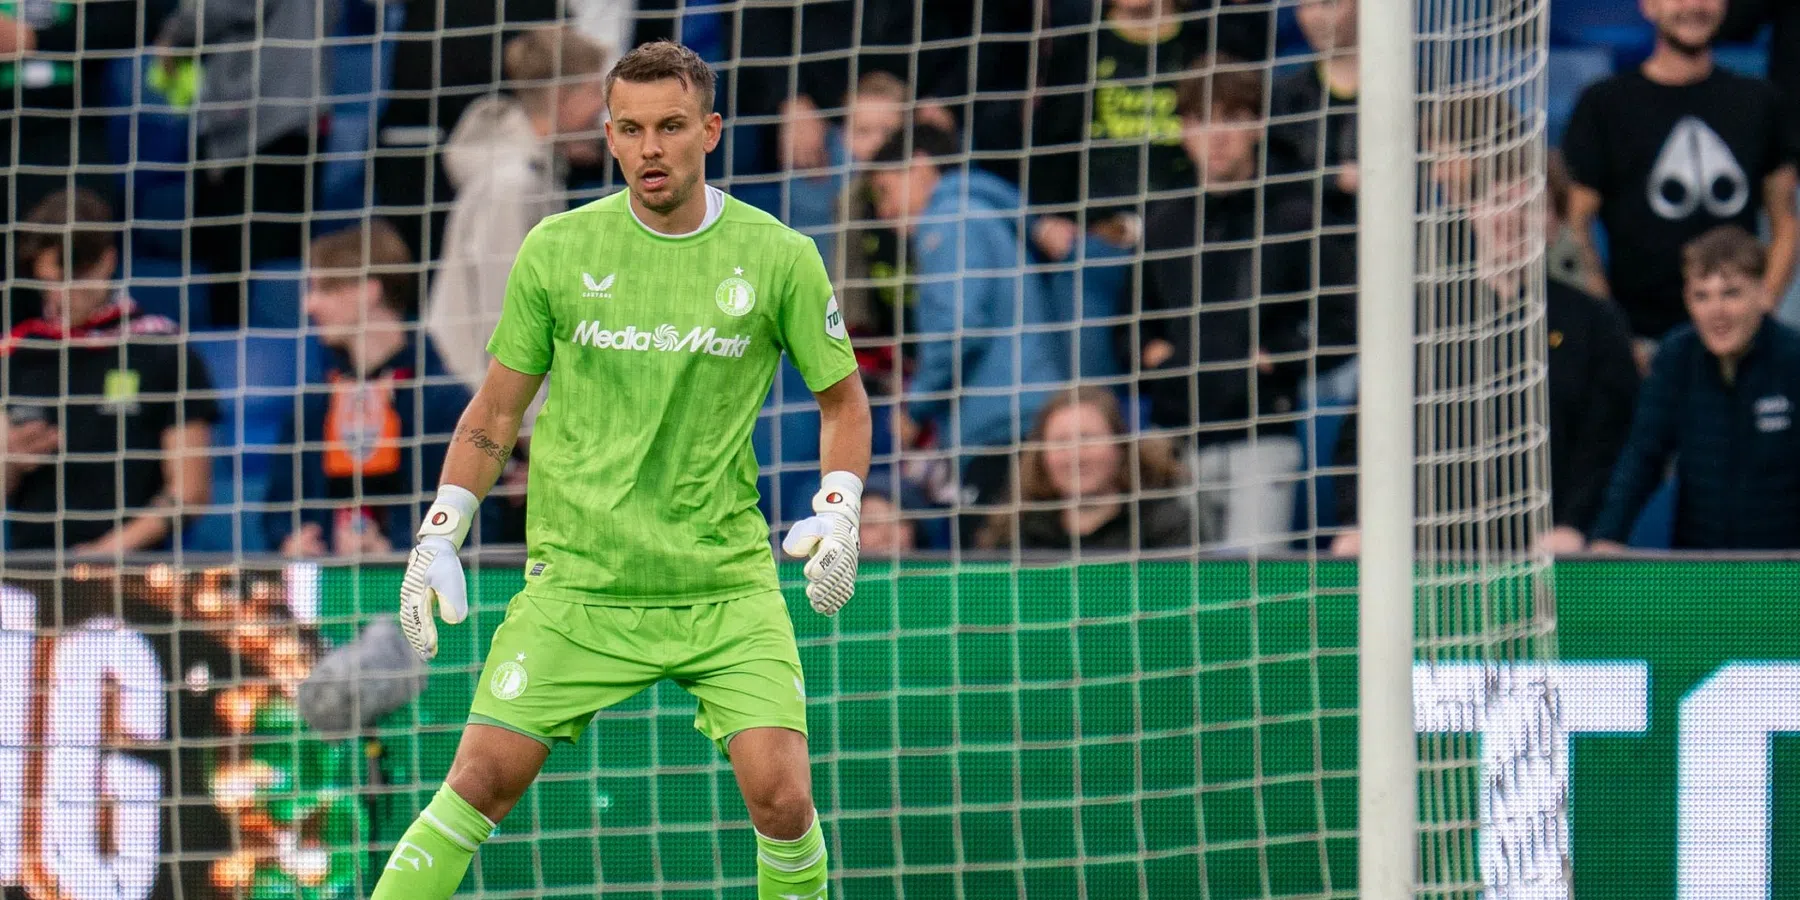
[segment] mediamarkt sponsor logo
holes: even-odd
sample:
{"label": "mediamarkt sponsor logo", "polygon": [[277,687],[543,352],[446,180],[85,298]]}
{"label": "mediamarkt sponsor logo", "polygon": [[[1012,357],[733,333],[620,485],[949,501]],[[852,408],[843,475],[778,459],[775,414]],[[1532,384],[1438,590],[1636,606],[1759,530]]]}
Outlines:
{"label": "mediamarkt sponsor logo", "polygon": [[618,330],[605,330],[599,322],[589,320],[578,323],[573,333],[572,342],[602,349],[644,351],[654,350],[666,352],[701,352],[715,356],[741,358],[752,340],[749,335],[719,336],[715,328],[697,326],[683,334],[667,323],[660,325],[652,331],[640,330],[634,325]]}

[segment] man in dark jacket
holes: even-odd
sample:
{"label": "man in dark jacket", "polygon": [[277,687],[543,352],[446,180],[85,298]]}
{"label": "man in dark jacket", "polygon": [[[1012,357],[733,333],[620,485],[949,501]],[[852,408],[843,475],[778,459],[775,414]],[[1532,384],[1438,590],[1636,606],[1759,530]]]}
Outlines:
{"label": "man in dark jacket", "polygon": [[[1630,332],[1622,312],[1613,304],[1550,278],[1545,283],[1545,362],[1547,370],[1551,523],[1554,529],[1542,538],[1542,548],[1553,553],[1578,552],[1585,547],[1629,427],[1638,386]],[[1529,227],[1534,186],[1529,178],[1485,189],[1470,218],[1478,270],[1484,275],[1481,286],[1492,309],[1524,312],[1527,276],[1537,277],[1532,262],[1538,235],[1557,233],[1554,199],[1544,205],[1541,230]],[[1357,522],[1357,478],[1340,476],[1336,481],[1339,524],[1352,527]],[[1467,500],[1453,489],[1468,472],[1469,462],[1436,462],[1441,488],[1437,495],[1457,504]],[[1354,415],[1344,423],[1332,464],[1345,467],[1357,462],[1357,425]],[[1499,330],[1493,356],[1495,371],[1502,371],[1518,333],[1510,325]],[[1469,456],[1454,451],[1477,449],[1450,445],[1462,435],[1439,431],[1432,455],[1443,460]],[[1334,540],[1332,552],[1348,556],[1360,546],[1355,532],[1343,532]],[[1506,482],[1503,473],[1484,480],[1498,491]],[[1449,514],[1451,508],[1421,508],[1423,515]],[[1500,165],[1502,171],[1532,171],[1532,167]],[[1434,389],[1447,389],[1441,366]],[[1507,529],[1512,524],[1502,519],[1496,528]],[[1507,461],[1517,455],[1501,449]],[[1457,352],[1469,345],[1458,341]]]}
{"label": "man in dark jacket", "polygon": [[1141,318],[1136,342],[1142,392],[1149,402],[1152,423],[1184,432],[1201,486],[1202,533],[1219,535],[1229,546],[1242,549],[1278,545],[1291,520],[1292,478],[1301,458],[1291,415],[1297,408],[1304,365],[1274,363],[1275,355],[1305,351],[1307,260],[1294,240],[1267,240],[1259,231],[1266,197],[1257,180],[1263,134],[1261,73],[1222,67],[1192,75],[1179,85],[1175,109],[1182,122],[1182,144],[1200,183],[1200,191],[1154,202],[1148,207]]}
{"label": "man in dark jacket", "polygon": [[411,255],[394,227],[375,218],[366,233],[354,228],[313,241],[311,284],[305,307],[322,341],[332,352],[324,385],[308,385],[301,412],[303,436],[290,426],[280,442],[295,452],[273,462],[264,528],[270,546],[294,557],[375,555],[403,547],[417,528],[457,420],[471,395],[450,373],[415,323],[407,321],[417,295]]}
{"label": "man in dark jacket", "polygon": [[1795,399],[1800,398],[1800,333],[1768,317],[1767,256],[1763,245],[1740,227],[1727,224],[1704,234],[1683,248],[1685,304],[1693,325],[1680,327],[1661,344],[1638,404],[1630,436],[1619,462],[1593,535],[1595,551],[1618,551],[1651,493],[1658,487],[1672,457],[1678,485],[1672,547],[1695,550],[1763,550],[1800,548],[1800,431],[1793,427]]}

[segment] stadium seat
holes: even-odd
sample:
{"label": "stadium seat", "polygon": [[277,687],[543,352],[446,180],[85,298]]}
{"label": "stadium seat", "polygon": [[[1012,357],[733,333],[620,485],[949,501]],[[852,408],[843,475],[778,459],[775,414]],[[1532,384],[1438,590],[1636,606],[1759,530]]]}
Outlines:
{"label": "stadium seat", "polygon": [[[1296,485],[1294,505],[1294,529],[1297,535],[1313,535],[1312,545],[1320,549],[1330,546],[1330,537],[1319,532],[1339,526],[1335,475],[1320,471],[1336,465],[1335,455],[1342,430],[1348,418],[1348,409],[1318,409],[1314,415],[1297,422],[1297,434],[1302,450],[1302,477]],[[1300,549],[1308,549],[1303,538]]]}
{"label": "stadium seat", "polygon": [[321,377],[324,351],[314,338],[278,334],[211,334],[194,337],[189,344],[207,367],[218,393],[221,418],[215,429],[214,504],[235,503],[233,510],[206,516],[189,528],[190,550],[231,550],[234,534],[245,552],[264,550],[257,504],[265,497],[271,453],[280,448],[284,428],[293,418],[300,386]]}
{"label": "stadium seat", "polygon": [[134,255],[128,258],[128,268],[124,275],[129,287],[129,293],[142,312],[161,315],[177,322],[188,332],[202,331],[211,327],[209,296],[211,287],[203,281],[189,281],[189,275],[202,276],[207,273],[204,267],[194,263],[185,274],[181,261],[146,255]]}
{"label": "stadium seat", "polygon": [[1769,50],[1766,39],[1752,43],[1736,43],[1720,44],[1714,47],[1714,60],[1720,67],[1743,76],[1761,78],[1767,75],[1769,59]]}
{"label": "stadium seat", "polygon": [[118,164],[130,167],[121,175],[120,196],[125,198],[126,209],[119,211],[133,224],[131,252],[180,258],[185,240],[181,224],[188,219],[188,172],[184,167],[191,161],[190,116],[167,105],[167,99],[148,85],[147,71],[158,62],[152,54],[113,59],[106,64],[105,104],[125,111],[108,121],[108,140],[111,158]]}
{"label": "stadium seat", "polygon": [[291,330],[299,330],[305,318],[302,306],[304,289],[301,274],[301,263],[297,260],[282,260],[260,264],[250,276],[249,307],[247,320],[249,327]]}
{"label": "stadium seat", "polygon": [[1574,107],[1582,91],[1590,84],[1610,75],[1613,70],[1613,51],[1607,46],[1588,46],[1584,47],[1555,47],[1550,50],[1547,63],[1546,77],[1548,96],[1548,140],[1551,145],[1558,145]]}
{"label": "stadium seat", "polygon": [[242,518],[239,502],[245,496],[240,487],[235,460],[241,456],[241,426],[243,419],[243,396],[238,393],[242,368],[242,338],[229,335],[204,335],[191,339],[188,346],[205,364],[217,397],[220,418],[214,429],[212,503],[227,508],[194,519],[185,530],[186,549],[195,552],[229,552],[240,548],[250,550],[239,538]]}
{"label": "stadium seat", "polygon": [[385,105],[386,89],[391,85],[394,42],[382,36],[399,33],[404,23],[404,4],[378,4],[379,10],[364,0],[350,0],[345,5],[335,46],[331,49],[332,73],[332,120],[325,144],[326,160],[321,168],[318,203],[323,211],[359,211],[364,208],[367,170],[374,147],[373,128]]}
{"label": "stadium seat", "polygon": [[1629,547],[1643,549],[1669,549],[1672,545],[1675,509],[1678,490],[1676,478],[1671,477],[1662,484],[1646,504],[1634,524],[1628,542]]}

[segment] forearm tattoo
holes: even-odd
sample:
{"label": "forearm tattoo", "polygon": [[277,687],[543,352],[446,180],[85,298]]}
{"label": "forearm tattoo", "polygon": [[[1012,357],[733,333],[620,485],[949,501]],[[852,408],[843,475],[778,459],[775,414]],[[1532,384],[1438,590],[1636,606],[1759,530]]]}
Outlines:
{"label": "forearm tattoo", "polygon": [[465,435],[466,440],[482,453],[498,463],[505,464],[511,455],[512,445],[495,441],[483,428],[474,428],[466,431],[458,430]]}

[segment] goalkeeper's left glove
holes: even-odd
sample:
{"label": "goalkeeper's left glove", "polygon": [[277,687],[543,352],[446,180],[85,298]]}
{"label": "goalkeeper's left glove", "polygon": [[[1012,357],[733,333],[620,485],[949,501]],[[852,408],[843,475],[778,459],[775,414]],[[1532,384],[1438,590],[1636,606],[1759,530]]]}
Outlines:
{"label": "goalkeeper's left glove", "polygon": [[832,616],[842,608],[854,592],[859,550],[860,501],[863,488],[862,479],[848,472],[834,471],[823,476],[821,487],[813,499],[814,515],[795,524],[783,541],[783,550],[792,557],[810,558],[803,571],[807,580],[806,594],[813,609],[823,615]]}

